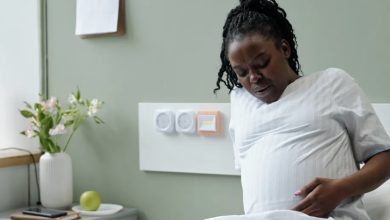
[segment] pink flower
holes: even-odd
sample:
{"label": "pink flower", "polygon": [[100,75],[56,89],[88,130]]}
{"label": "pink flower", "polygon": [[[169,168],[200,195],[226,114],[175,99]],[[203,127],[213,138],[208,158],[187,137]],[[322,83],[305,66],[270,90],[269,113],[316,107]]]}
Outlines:
{"label": "pink flower", "polygon": [[49,112],[54,112],[57,104],[57,98],[55,97],[51,97],[50,99],[45,101],[41,101],[41,106],[42,104],[43,109]]}
{"label": "pink flower", "polygon": [[66,132],[66,130],[64,124],[58,124],[53,130],[53,128],[49,130],[49,134],[52,136],[63,134],[67,133]]}

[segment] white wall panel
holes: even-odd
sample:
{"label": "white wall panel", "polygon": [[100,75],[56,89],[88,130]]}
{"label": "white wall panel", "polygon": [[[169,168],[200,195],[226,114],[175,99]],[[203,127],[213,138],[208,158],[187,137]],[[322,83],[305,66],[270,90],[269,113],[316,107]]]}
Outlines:
{"label": "white wall panel", "polygon": [[[239,171],[234,169],[234,161],[232,144],[228,132],[228,127],[230,115],[230,103],[139,103],[139,133],[140,155],[140,169],[147,171],[160,171],[173,172],[196,173],[211,174],[234,175],[239,175]],[[222,114],[222,132],[220,136],[214,137],[208,137],[196,135],[177,133],[167,134],[156,131],[154,124],[154,115],[155,111],[161,109],[168,109],[174,111],[179,111],[185,109],[190,109],[195,111],[214,110],[219,110]],[[386,130],[390,135],[390,104],[384,103],[377,103],[372,105]]]}
{"label": "white wall panel", "polygon": [[[234,169],[233,151],[232,146],[228,132],[228,127],[230,115],[230,105],[226,103],[139,103],[139,133],[140,155],[140,169],[148,171],[161,171],[174,172],[197,173],[212,174],[239,175],[238,171]],[[175,111],[186,109],[197,111],[219,110],[222,114],[222,128],[220,136],[201,136],[193,134],[187,134],[179,133],[167,134],[156,131],[154,124],[154,112],[159,109],[169,109]]]}

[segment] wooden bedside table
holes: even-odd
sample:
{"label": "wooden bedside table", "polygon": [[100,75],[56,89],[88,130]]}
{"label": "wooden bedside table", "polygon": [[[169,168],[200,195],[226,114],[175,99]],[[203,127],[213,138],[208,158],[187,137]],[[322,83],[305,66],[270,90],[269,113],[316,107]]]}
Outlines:
{"label": "wooden bedside table", "polygon": [[[97,216],[87,216],[81,215],[80,219],[85,220],[137,220],[137,213],[136,209],[132,208],[123,208],[122,210],[116,213],[111,215]],[[22,208],[18,209],[9,210],[1,212],[0,213],[0,220],[10,220],[10,215],[14,213],[20,212],[24,209]]]}

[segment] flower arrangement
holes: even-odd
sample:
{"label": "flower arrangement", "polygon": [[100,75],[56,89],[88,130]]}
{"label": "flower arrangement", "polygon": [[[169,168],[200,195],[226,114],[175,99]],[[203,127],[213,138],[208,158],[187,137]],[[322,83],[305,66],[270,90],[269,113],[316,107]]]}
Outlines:
{"label": "flower arrangement", "polygon": [[[79,89],[74,93],[70,93],[68,100],[69,104],[66,108],[60,105],[56,97],[52,97],[47,100],[40,99],[43,100],[32,105],[25,101],[26,109],[19,110],[22,116],[30,120],[29,128],[20,133],[30,138],[38,137],[40,142],[40,147],[43,152],[53,153],[66,151],[70,141],[81,123],[88,119],[93,119],[98,124],[104,123],[96,114],[103,104],[104,103],[96,99],[89,100],[81,98],[80,90]],[[61,147],[60,143],[64,143],[63,147]],[[61,137],[66,137],[65,140]]]}

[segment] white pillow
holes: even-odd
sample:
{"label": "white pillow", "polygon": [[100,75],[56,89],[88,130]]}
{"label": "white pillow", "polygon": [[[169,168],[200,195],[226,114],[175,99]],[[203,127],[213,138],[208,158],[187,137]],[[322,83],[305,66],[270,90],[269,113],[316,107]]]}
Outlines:
{"label": "white pillow", "polygon": [[364,203],[367,211],[372,220],[390,220],[390,181],[388,181],[385,183],[377,189],[364,195],[363,200]]}

